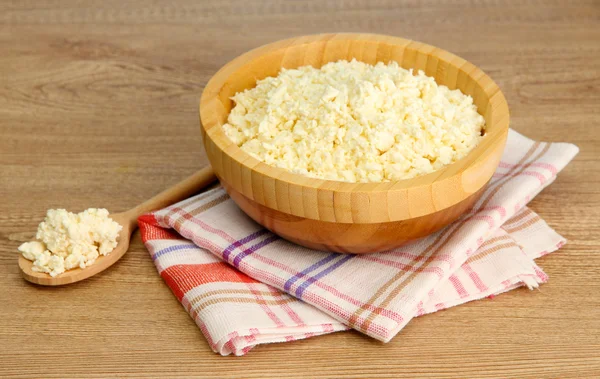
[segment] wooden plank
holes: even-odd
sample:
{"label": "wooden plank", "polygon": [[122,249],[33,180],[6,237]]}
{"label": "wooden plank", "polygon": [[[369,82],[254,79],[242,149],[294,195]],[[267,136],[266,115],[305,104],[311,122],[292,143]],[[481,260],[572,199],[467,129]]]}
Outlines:
{"label": "wooden plank", "polygon": [[[102,378],[111,377],[340,378],[380,377],[385,378],[590,378],[600,376],[600,221],[600,129],[598,125],[600,41],[600,5],[596,0],[516,2],[501,0],[473,2],[428,0],[287,1],[180,0],[83,2],[75,0],[0,1],[0,271],[0,378]],[[21,279],[16,262],[16,246],[32,237],[47,208],[62,207],[76,211],[95,205],[117,212],[130,208],[206,165],[198,123],[197,101],[210,76],[233,57],[262,44],[297,35],[344,31],[390,34],[438,46],[471,61],[499,83],[510,105],[512,127],[535,139],[576,142],[582,150],[571,165],[529,205],[570,241],[562,250],[538,260],[551,279],[536,292],[522,289],[413,320],[391,343],[383,345],[352,331],[288,343],[260,346],[243,358],[224,358],[212,353],[198,328],[161,280],[136,233],[130,251],[110,270],[78,284],[61,288],[39,288]]]}

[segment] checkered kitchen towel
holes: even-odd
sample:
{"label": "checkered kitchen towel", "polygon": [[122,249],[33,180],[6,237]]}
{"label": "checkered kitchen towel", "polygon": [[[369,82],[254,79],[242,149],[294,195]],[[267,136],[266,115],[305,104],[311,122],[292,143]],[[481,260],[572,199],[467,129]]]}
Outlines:
{"label": "checkered kitchen towel", "polygon": [[239,209],[220,187],[140,218],[142,237],[162,277],[198,325],[214,350],[219,353],[242,355],[258,344],[294,340],[352,328],[381,341],[388,342],[414,317],[470,301],[498,294],[523,285],[534,288],[548,279],[533,260],[558,249],[565,241],[536,214],[525,206],[529,200],[546,187],[577,153],[579,148],[571,144],[534,142],[511,130],[503,158],[488,188],[470,213],[439,232],[389,252],[364,255],[344,255],[311,250],[283,240],[256,224]]}

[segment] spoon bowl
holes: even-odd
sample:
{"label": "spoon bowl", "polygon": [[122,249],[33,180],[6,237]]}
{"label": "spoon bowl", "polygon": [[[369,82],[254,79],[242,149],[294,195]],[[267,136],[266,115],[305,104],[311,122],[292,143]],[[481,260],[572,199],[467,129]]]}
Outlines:
{"label": "spoon bowl", "polygon": [[98,257],[94,263],[88,267],[72,269],[54,277],[42,272],[32,271],[33,262],[26,259],[20,254],[18,262],[23,276],[27,281],[40,285],[51,286],[64,285],[80,281],[90,277],[110,267],[125,255],[128,250],[132,233],[137,229],[137,218],[141,215],[177,202],[198,192],[216,179],[210,166],[199,171],[171,188],[164,191],[147,201],[125,212],[112,214],[109,217],[121,225],[122,229],[119,233],[117,246],[107,255]]}
{"label": "spoon bowl", "polygon": [[131,233],[135,230],[136,226],[130,222],[130,216],[126,212],[109,215],[113,220],[121,225],[122,229],[119,233],[117,246],[107,255],[103,256],[99,256],[93,264],[87,267],[68,270],[63,273],[53,277],[46,273],[33,271],[33,262],[19,255],[19,266],[22,272],[23,277],[28,281],[39,285],[54,286],[73,283],[87,278],[96,274],[106,269],[118,261],[127,251],[129,247]]}

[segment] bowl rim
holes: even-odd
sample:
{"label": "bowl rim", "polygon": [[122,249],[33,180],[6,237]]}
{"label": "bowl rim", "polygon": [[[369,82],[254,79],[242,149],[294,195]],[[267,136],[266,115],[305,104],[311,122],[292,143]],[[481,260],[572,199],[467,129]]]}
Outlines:
{"label": "bowl rim", "polygon": [[[204,139],[208,138],[227,156],[246,168],[267,178],[306,188],[332,191],[338,193],[376,193],[430,186],[434,186],[452,178],[474,165],[481,165],[492,153],[493,141],[501,143],[503,148],[508,133],[509,121],[508,104],[498,85],[480,69],[471,63],[445,50],[426,44],[398,37],[378,34],[352,33],[332,33],[307,35],[281,40],[260,46],[238,56],[226,64],[213,75],[203,90],[199,104],[200,125],[203,131]],[[405,49],[412,49],[432,55],[443,60],[478,83],[485,83],[484,90],[489,99],[487,108],[492,108],[494,113],[499,115],[494,121],[493,133],[486,132],[485,138],[463,158],[434,172],[408,179],[384,182],[346,182],[316,178],[293,173],[284,169],[269,165],[255,158],[241,149],[226,136],[217,114],[217,108],[223,106],[218,97],[231,75],[267,53],[295,46],[334,41],[346,41],[361,40],[385,43]],[[490,179],[481,180],[481,186],[471,189],[474,193]],[[480,115],[487,110],[478,108]],[[490,128],[486,121],[486,129]]]}

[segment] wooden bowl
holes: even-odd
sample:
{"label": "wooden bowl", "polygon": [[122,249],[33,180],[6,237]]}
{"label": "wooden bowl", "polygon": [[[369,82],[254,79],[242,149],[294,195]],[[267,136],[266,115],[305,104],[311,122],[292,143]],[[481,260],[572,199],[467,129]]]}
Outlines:
{"label": "wooden bowl", "polygon": [[[222,185],[241,209],[257,222],[283,238],[313,249],[347,253],[368,253],[392,249],[407,241],[425,236],[451,223],[472,206],[492,176],[500,160],[508,134],[509,114],[506,100],[496,84],[481,70],[467,61],[448,52],[429,45],[396,37],[367,34],[325,34],[299,37],[268,44],[239,56],[219,70],[207,84],[200,101],[200,118],[205,150],[212,166]],[[441,84],[472,96],[480,114],[484,116],[486,122],[485,139],[464,158],[435,172],[411,179],[381,183],[350,183],[317,179],[295,174],[263,163],[243,151],[226,136],[222,128],[233,105],[231,98],[235,93],[255,86],[257,80],[277,75],[280,69],[311,65],[317,68],[328,62],[354,59],[368,63],[396,61],[403,67],[421,70]]]}

